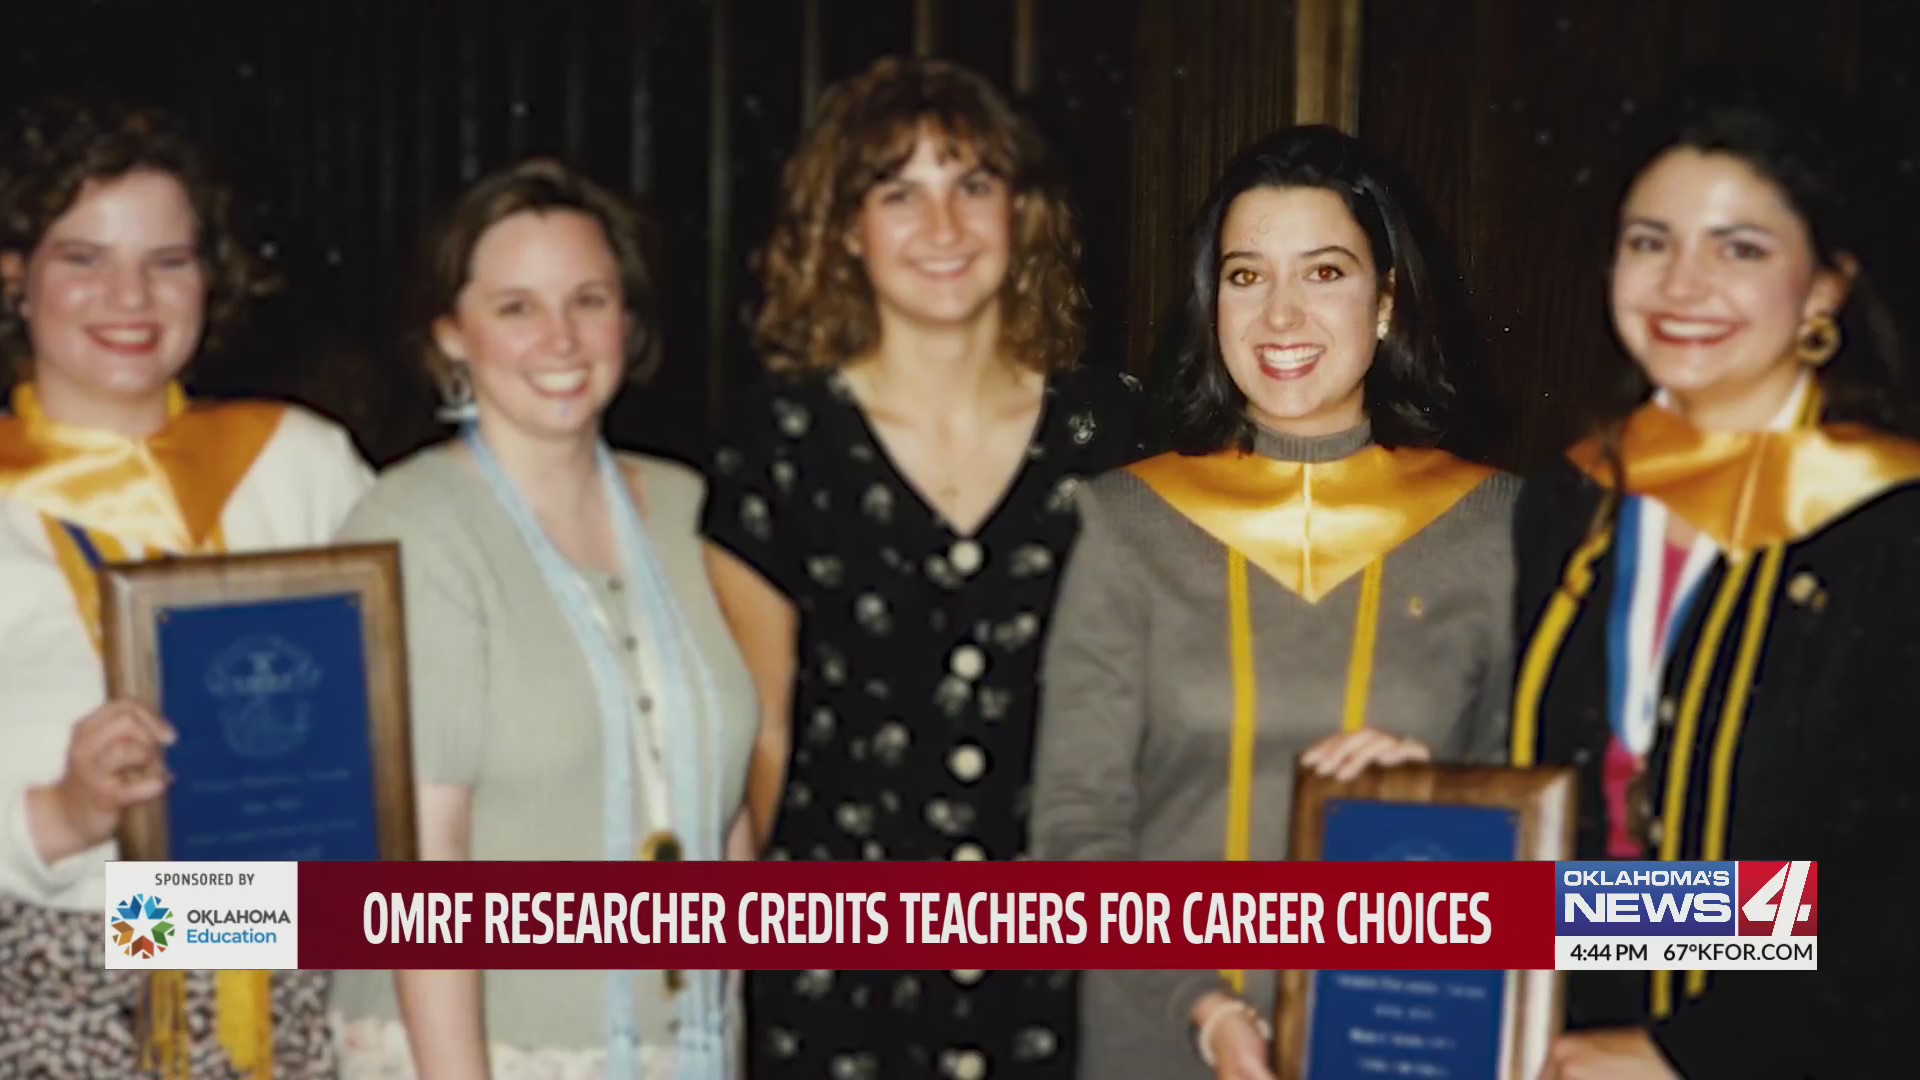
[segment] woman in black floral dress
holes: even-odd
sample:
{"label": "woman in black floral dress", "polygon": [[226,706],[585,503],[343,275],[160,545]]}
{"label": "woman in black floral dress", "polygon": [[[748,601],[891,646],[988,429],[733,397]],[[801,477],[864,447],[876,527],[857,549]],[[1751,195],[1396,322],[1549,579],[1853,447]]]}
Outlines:
{"label": "woman in black floral dress", "polygon": [[[1024,851],[1040,649],[1064,560],[1078,528],[1069,495],[1076,482],[1139,457],[1140,395],[1133,381],[1110,370],[1077,367],[1083,297],[1073,273],[1078,242],[1040,141],[980,77],[942,61],[884,61],[834,91],[788,170],[780,219],[761,263],[768,298],[756,328],[772,376],[721,440],[704,520],[715,587],[754,673],[764,710],[749,799],[767,858],[825,860],[1011,860]],[[763,973],[750,979],[750,1075],[756,1080],[1067,1078],[1073,1076],[1073,978],[1064,972]]]}

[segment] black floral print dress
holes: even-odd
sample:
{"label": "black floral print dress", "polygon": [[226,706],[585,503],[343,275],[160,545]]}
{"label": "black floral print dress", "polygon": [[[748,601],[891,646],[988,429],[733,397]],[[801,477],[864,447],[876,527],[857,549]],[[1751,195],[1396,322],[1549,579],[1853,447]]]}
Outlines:
{"label": "black floral print dress", "polygon": [[[1143,398],[1136,380],[1108,369],[1084,368],[1049,378],[1027,457],[998,505],[971,536],[956,531],[899,473],[839,375],[770,381],[717,450],[702,527],[709,539],[746,562],[794,601],[800,620],[791,757],[785,799],[767,858],[819,860],[1008,860],[1025,852],[1039,661],[1062,566],[1079,528],[1071,496],[1075,483],[1142,457]],[[978,1080],[1072,1078],[1076,1021],[1070,972],[759,972],[749,981],[750,1075],[755,1080],[902,1080],[912,1076]]]}

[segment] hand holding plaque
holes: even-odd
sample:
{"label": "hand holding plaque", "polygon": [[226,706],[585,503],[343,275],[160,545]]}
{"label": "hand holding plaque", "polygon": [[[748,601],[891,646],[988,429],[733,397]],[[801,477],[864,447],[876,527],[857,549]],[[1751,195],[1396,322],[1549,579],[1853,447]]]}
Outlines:
{"label": "hand holding plaque", "polygon": [[96,847],[112,839],[125,810],[163,794],[169,780],[162,755],[175,738],[172,728],[136,702],[108,701],[77,721],[70,734],[64,769],[57,781],[29,790],[29,821],[34,847],[41,858],[51,864]]}
{"label": "hand holding plaque", "polygon": [[[1562,1022],[1561,979],[1555,972],[1280,972],[1273,1053],[1279,1080],[1375,1075],[1433,1077],[1448,1080],[1535,1080]],[[1573,842],[1575,788],[1573,770],[1410,765],[1371,769],[1347,781],[1323,775],[1303,759],[1296,777],[1291,844],[1293,860],[1357,861],[1557,861],[1567,857]]]}
{"label": "hand holding plaque", "polygon": [[1369,768],[1427,762],[1431,759],[1431,751],[1423,742],[1364,727],[1356,731],[1338,733],[1320,740],[1302,754],[1299,765],[1312,769],[1321,776],[1341,782],[1357,779]]}
{"label": "hand holding plaque", "polygon": [[[174,776],[163,794],[131,806],[119,822],[120,854],[128,860],[269,861],[413,859],[415,838],[398,547],[385,544],[256,554],[205,556],[103,566],[100,570],[103,635],[110,694],[122,707],[179,736],[168,745],[166,766]],[[82,765],[83,785],[95,802],[112,792]],[[124,792],[145,793],[144,781],[121,777]]]}

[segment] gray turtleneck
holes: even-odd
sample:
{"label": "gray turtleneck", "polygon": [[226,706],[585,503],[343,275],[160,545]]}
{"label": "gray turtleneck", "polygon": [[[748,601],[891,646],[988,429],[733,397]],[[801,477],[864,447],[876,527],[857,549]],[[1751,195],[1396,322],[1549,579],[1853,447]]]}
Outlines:
{"label": "gray turtleneck", "polygon": [[[1051,623],[1045,659],[1032,818],[1034,858],[1060,860],[1218,860],[1224,857],[1232,702],[1226,593],[1227,549],[1124,470],[1097,478],[1079,490],[1083,524]],[[1510,511],[1519,485],[1511,476],[1495,475],[1386,557],[1368,712],[1368,726],[1425,741],[1439,760],[1501,760],[1512,681]],[[1257,694],[1251,857],[1262,862],[1287,858],[1295,760],[1310,744],[1339,731],[1361,579],[1356,574],[1314,605],[1249,565],[1249,580]],[[1082,978],[1080,1077],[1203,1080],[1213,1075],[1194,1054],[1188,1012],[1202,994],[1228,985],[1214,972],[1089,972]],[[1268,457],[1313,463],[1339,460],[1369,444],[1366,427],[1304,440],[1261,431],[1255,449]],[[1264,1015],[1272,1015],[1275,974],[1248,971],[1244,996]]]}

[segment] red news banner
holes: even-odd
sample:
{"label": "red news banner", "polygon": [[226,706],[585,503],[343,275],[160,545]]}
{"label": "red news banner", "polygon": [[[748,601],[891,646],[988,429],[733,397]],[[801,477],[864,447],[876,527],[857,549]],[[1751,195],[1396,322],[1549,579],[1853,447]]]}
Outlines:
{"label": "red news banner", "polygon": [[1553,970],[1555,963],[1555,865],[1551,863],[429,863],[302,863],[297,870],[297,950],[300,967],[321,969],[960,970],[1244,969],[1251,970]]}

